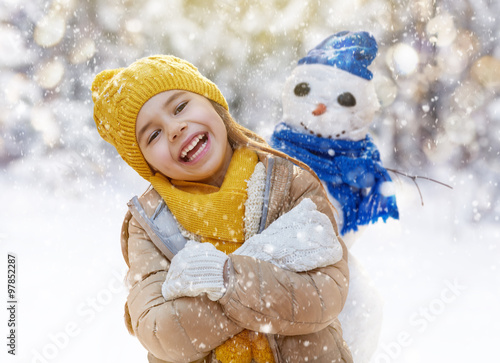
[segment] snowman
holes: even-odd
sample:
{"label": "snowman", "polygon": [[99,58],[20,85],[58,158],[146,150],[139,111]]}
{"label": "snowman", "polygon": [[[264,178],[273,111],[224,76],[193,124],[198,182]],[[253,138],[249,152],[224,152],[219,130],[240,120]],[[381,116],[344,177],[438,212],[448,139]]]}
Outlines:
{"label": "snowman", "polygon": [[[378,49],[374,37],[366,32],[344,32],[333,34],[307,53],[285,82],[282,99],[283,103],[283,121],[275,127],[270,143],[273,147],[308,164],[317,174],[324,184],[330,199],[339,212],[338,221],[340,233],[349,249],[369,223],[399,217],[392,181],[387,171],[381,164],[379,152],[367,130],[380,106],[372,81],[373,76],[368,67],[375,57]],[[368,362],[377,347],[382,321],[382,299],[361,264],[349,252],[350,286],[347,302],[339,318],[343,327],[345,340],[350,347],[356,363]]]}

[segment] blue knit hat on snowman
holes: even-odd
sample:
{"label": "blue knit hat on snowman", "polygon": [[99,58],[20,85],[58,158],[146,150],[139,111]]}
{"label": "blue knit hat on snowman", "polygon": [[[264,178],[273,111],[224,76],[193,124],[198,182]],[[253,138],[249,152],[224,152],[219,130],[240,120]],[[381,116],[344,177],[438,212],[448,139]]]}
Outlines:
{"label": "blue knit hat on snowman", "polygon": [[322,64],[336,67],[368,80],[373,78],[371,71],[367,68],[376,56],[378,49],[377,43],[375,39],[370,33],[363,31],[358,32],[342,31],[327,38],[307,53],[307,55],[298,61],[298,65],[305,64]]}

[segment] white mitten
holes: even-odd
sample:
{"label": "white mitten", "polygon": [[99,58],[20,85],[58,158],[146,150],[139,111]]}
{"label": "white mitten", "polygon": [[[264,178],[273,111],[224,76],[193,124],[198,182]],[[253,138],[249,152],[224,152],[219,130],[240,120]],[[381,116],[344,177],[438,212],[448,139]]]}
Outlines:
{"label": "white mitten", "polygon": [[226,254],[217,250],[211,243],[201,243],[193,241],[188,241],[185,247],[173,258],[165,281],[162,286],[162,294],[166,300],[172,300],[179,297],[186,296],[194,297],[206,293],[209,299],[215,301],[221,298],[225,291],[223,275],[223,268],[225,263],[228,258]]}
{"label": "white mitten", "polygon": [[318,211],[314,202],[306,198],[300,202],[297,206],[277,219],[266,229],[261,234],[255,235],[249,239],[239,248],[233,254],[253,257],[257,259],[269,262],[281,268],[296,272],[306,271],[336,263],[341,260],[343,252],[330,220],[326,215]]}

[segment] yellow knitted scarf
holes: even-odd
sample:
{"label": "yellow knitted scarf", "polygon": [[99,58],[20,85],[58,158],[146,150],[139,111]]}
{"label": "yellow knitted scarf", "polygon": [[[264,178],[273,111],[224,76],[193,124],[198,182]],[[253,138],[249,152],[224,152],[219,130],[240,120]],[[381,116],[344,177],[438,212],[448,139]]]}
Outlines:
{"label": "yellow knitted scarf", "polygon": [[186,230],[202,237],[202,241],[213,243],[215,247],[227,254],[234,252],[244,241],[245,236],[244,225],[245,204],[247,197],[247,181],[252,174],[258,161],[256,153],[246,148],[240,148],[235,150],[220,189],[214,186],[199,183],[176,180],[170,181],[159,173],[151,178],[151,182],[156,191],[160,194],[178,221]]}
{"label": "yellow knitted scarf", "polygon": [[[206,184],[176,180],[170,180],[159,174],[151,178],[152,185],[162,197],[178,221],[187,231],[201,236],[202,242],[210,242],[219,250],[227,254],[234,252],[245,240],[244,222],[245,210],[245,203],[247,199],[247,181],[251,176],[258,161],[256,153],[246,148],[235,149],[223,182],[220,188]],[[274,363],[273,355],[266,337],[261,333],[244,330],[242,332],[228,340],[216,349],[216,358],[223,363],[249,363],[253,360],[258,363]]]}

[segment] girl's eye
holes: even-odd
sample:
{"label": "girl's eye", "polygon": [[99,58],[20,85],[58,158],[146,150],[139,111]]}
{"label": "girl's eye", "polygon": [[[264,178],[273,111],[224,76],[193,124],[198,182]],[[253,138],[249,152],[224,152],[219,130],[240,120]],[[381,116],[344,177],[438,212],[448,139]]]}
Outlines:
{"label": "girl's eye", "polygon": [[183,102],[177,106],[174,112],[175,116],[176,115],[182,111],[186,106],[188,102],[186,101],[187,102]]}
{"label": "girl's eye", "polygon": [[155,130],[150,136],[147,141],[148,146],[152,141],[153,141],[159,136],[160,132],[159,130]]}

